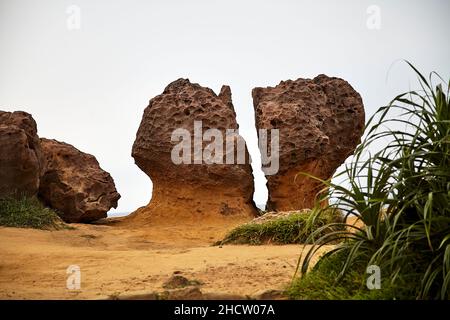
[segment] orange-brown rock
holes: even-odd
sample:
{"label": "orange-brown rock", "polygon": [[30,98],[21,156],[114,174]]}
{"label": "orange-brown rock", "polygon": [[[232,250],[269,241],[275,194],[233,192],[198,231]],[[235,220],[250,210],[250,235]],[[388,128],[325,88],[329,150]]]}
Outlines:
{"label": "orange-brown rock", "polygon": [[313,207],[315,201],[315,197],[323,186],[319,182],[298,173],[306,172],[322,179],[329,179],[337,169],[354,150],[360,141],[364,126],[364,109],[361,97],[346,81],[338,78],[320,75],[313,79],[302,79],[282,81],[276,87],[256,88],[252,91],[257,129],[279,129],[280,142],[279,163],[279,170],[277,174],[266,176],[269,195],[267,206],[268,210],[294,210]]}
{"label": "orange-brown rock", "polygon": [[36,123],[30,114],[22,111],[10,112],[0,111],[0,197],[11,197],[32,196],[36,194],[38,190],[40,179],[43,173],[44,164],[38,136]]}
{"label": "orange-brown rock", "polygon": [[[238,129],[233,105],[231,101],[231,92],[229,86],[223,86],[218,96],[210,89],[192,83],[187,79],[179,79],[168,85],[163,93],[151,99],[144,113],[132,150],[132,154],[138,167],[150,177],[153,183],[153,191],[152,198],[148,206],[137,211],[131,218],[161,217],[165,219],[171,218],[198,219],[216,217],[248,217],[256,215],[256,211],[252,198],[254,189],[252,172],[246,147],[244,142],[245,163],[237,164],[227,164],[225,159],[227,141],[237,148],[237,141],[244,141],[237,133],[226,137],[226,129]],[[208,129],[218,129],[223,136],[223,152],[222,162],[207,163],[203,160],[194,164],[196,155],[203,154],[194,149],[194,121],[202,121],[202,134]],[[172,133],[179,128],[187,130],[192,150],[187,155],[192,162],[174,163],[171,156],[172,150],[180,142],[172,141]],[[203,151],[214,140],[208,141],[203,140],[201,146]]]}
{"label": "orange-brown rock", "polygon": [[117,192],[112,178],[110,174],[101,169],[98,162],[94,156],[82,152],[71,145],[63,142],[41,138],[41,142],[42,150],[47,162],[45,173],[41,180],[39,192],[39,196],[47,205],[56,210],[63,220],[67,222],[90,222],[107,216],[107,212],[112,208],[116,208],[120,196]]}

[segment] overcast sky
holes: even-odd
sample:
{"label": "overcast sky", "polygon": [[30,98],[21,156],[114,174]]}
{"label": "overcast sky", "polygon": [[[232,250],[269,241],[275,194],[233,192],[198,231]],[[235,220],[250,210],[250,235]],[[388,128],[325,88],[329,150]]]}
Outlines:
{"label": "overcast sky", "polygon": [[274,86],[281,80],[316,77],[320,73],[344,78],[361,94],[368,116],[399,93],[416,86],[416,77],[399,59],[408,59],[425,73],[435,70],[447,79],[450,75],[450,47],[448,39],[450,28],[450,0],[406,1],[286,1],[201,0],[181,1],[46,0],[0,0],[0,110],[23,110],[32,114],[37,122],[40,136],[64,141],[96,156],[102,168],[111,173],[122,196],[117,212],[129,212],[148,203],[151,196],[151,183],[148,177],[134,165],[131,150],[143,111],[152,97],[161,93],[167,84],[181,77],[219,91],[222,84],[230,84],[241,134],[246,140],[253,159],[256,192],[254,197],[257,204],[265,203],[267,195],[265,180],[261,171],[256,137],[251,91],[255,86]]}

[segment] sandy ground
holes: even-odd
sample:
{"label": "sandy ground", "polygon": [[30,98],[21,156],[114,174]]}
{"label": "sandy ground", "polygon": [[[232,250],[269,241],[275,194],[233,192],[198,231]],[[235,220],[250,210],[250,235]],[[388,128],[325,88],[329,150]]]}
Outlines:
{"label": "sandy ground", "polygon": [[[219,228],[216,224],[201,223],[194,221],[180,226],[171,222],[166,224],[162,223],[135,228],[114,219],[107,220],[120,222],[96,225],[73,224],[74,230],[45,231],[41,230],[0,227],[0,299],[100,299],[118,295],[130,295],[164,291],[163,284],[177,271],[190,280],[196,280],[201,283],[200,288],[203,293],[251,296],[267,290],[284,288],[290,281],[296,266],[301,249],[300,245],[277,246],[273,245],[255,246],[232,245],[220,247],[210,244],[219,239],[229,230],[236,225],[237,221],[222,221]],[[69,265],[79,265],[81,272],[81,290],[68,290],[66,286],[67,275],[66,271]]]}

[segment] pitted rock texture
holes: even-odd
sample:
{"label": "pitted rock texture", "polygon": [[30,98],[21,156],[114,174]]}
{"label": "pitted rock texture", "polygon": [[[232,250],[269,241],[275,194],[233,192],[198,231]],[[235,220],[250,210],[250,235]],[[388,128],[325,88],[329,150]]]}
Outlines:
{"label": "pitted rock texture", "polygon": [[254,88],[252,92],[257,129],[279,129],[280,138],[279,169],[278,174],[266,176],[269,195],[267,210],[281,211],[296,210],[310,208],[314,205],[316,195],[324,186],[319,182],[298,173],[306,172],[322,179],[330,179],[336,170],[354,150],[359,143],[363,133],[365,117],[363,103],[361,97],[345,80],[324,75],[320,75],[313,79],[302,79],[282,81],[276,87]]}
{"label": "pitted rock texture", "polygon": [[[153,192],[151,201],[148,206],[137,211],[131,218],[161,217],[165,219],[182,217],[198,219],[210,217],[249,217],[257,215],[252,198],[254,190],[252,171],[249,161],[249,157],[243,138],[236,133],[226,138],[226,129],[238,129],[235,112],[231,99],[231,92],[229,86],[223,86],[218,96],[211,89],[192,83],[187,79],[178,79],[167,86],[163,93],[150,100],[149,105],[145,110],[132,150],[132,154],[138,167],[150,177],[153,183]],[[194,148],[194,121],[202,121],[201,135],[208,129],[218,129],[223,137],[223,151],[222,160],[214,163],[194,163],[194,156],[203,154]],[[176,164],[171,159],[172,149],[181,142],[171,140],[172,133],[179,128],[187,130],[191,143],[191,151],[189,155],[192,162]],[[228,141],[237,150],[237,140],[242,143],[246,162],[239,164],[226,164],[226,145]],[[210,141],[203,140],[201,151],[205,149],[214,139]],[[237,159],[236,150],[233,157]]]}
{"label": "pitted rock texture", "polygon": [[112,208],[116,208],[120,196],[115,187],[114,182],[110,174],[101,169],[95,157],[89,154],[83,153],[71,145],[63,142],[41,138],[41,144],[43,153],[46,159],[47,164],[45,173],[41,181],[39,192],[39,196],[47,205],[56,210],[63,220],[67,222],[90,222],[107,216],[107,212]]}
{"label": "pitted rock texture", "polygon": [[41,177],[44,169],[44,163],[37,132],[37,125],[31,115],[23,111],[9,112],[0,111],[0,198],[7,197],[13,197],[32,196],[37,194]]}

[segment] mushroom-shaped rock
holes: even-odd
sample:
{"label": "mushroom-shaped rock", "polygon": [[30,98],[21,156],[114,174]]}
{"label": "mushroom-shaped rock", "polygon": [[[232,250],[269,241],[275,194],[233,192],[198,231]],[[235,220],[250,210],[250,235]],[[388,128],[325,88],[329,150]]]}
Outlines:
{"label": "mushroom-shaped rock", "polygon": [[45,166],[40,146],[36,123],[30,114],[22,111],[10,112],[0,111],[0,198],[11,197],[32,196],[37,194],[40,180]]}
{"label": "mushroom-shaped rock", "polygon": [[167,86],[163,93],[151,99],[144,113],[132,150],[132,155],[138,167],[150,177],[153,183],[153,191],[152,198],[148,206],[136,212],[132,217],[160,217],[177,219],[181,217],[199,219],[197,218],[232,216],[251,217],[257,213],[252,198],[254,190],[252,172],[249,156],[243,139],[237,132],[238,127],[229,86],[223,86],[218,96],[211,89],[192,83],[187,79],[178,79]]}
{"label": "mushroom-shaped rock", "polygon": [[115,187],[114,182],[110,174],[101,169],[98,162],[94,156],[81,152],[72,145],[62,142],[41,138],[41,144],[43,153],[46,159],[47,164],[45,173],[41,181],[39,192],[39,196],[47,205],[56,210],[63,220],[67,222],[90,222],[107,216],[107,212],[112,208],[116,208],[120,196]]}
{"label": "mushroom-shaped rock", "polygon": [[257,129],[279,129],[279,169],[276,174],[266,175],[269,195],[267,209],[278,211],[303,209],[314,206],[316,194],[325,186],[319,182],[299,173],[304,172],[322,179],[330,179],[336,170],[354,150],[360,142],[364,127],[364,109],[361,97],[344,79],[320,75],[313,79],[302,79],[282,81],[276,87],[254,88],[252,92]]}

